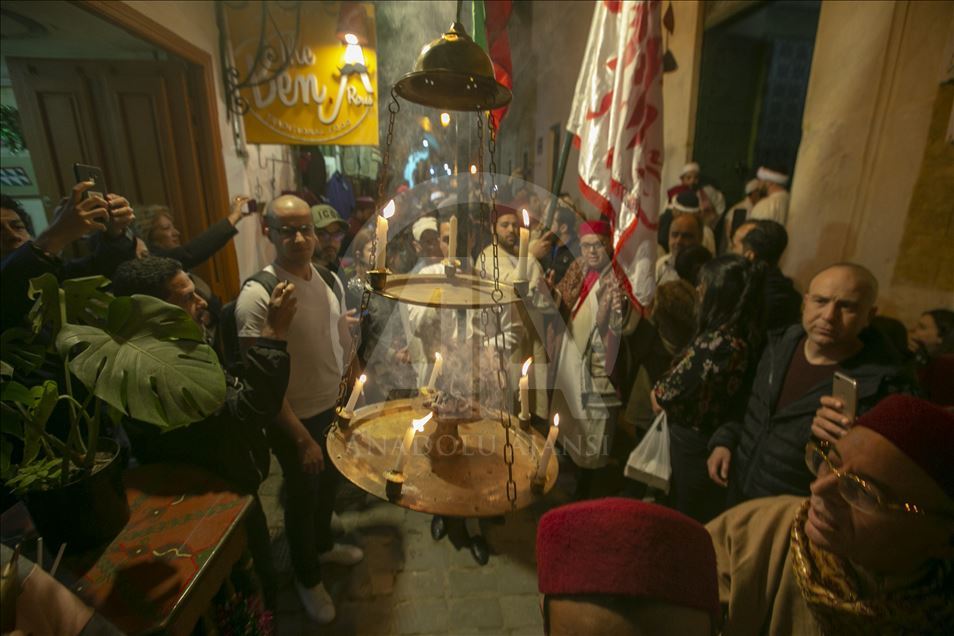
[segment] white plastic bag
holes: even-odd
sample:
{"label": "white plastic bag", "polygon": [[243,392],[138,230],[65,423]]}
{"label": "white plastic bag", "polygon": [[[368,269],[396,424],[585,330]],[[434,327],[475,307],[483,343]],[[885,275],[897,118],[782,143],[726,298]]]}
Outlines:
{"label": "white plastic bag", "polygon": [[663,410],[656,418],[642,440],[630,454],[624,472],[625,477],[639,481],[668,494],[670,485],[671,471],[670,441],[666,414]]}

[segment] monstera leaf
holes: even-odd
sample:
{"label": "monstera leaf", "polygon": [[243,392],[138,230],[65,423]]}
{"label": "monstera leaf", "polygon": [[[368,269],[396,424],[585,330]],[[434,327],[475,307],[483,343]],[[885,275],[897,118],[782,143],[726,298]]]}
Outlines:
{"label": "monstera leaf", "polygon": [[108,279],[102,276],[91,276],[80,278],[64,280],[61,285],[65,295],[67,318],[69,322],[74,323],[103,325],[107,318],[108,308],[114,297],[103,289],[110,283]]}
{"label": "monstera leaf", "polygon": [[97,397],[135,419],[151,423],[168,430],[184,426],[209,416],[223,404],[226,390],[225,378],[214,351],[203,342],[201,328],[180,308],[148,296],[135,295],[113,299],[109,304],[105,328],[64,323],[56,338],[56,348],[62,356],[69,357],[69,370]]}

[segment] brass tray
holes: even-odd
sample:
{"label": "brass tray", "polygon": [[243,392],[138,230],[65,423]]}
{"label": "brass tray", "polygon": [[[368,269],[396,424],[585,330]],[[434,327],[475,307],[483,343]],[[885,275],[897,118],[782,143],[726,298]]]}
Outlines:
{"label": "brass tray", "polygon": [[[428,414],[421,397],[370,404],[356,410],[349,426],[337,425],[328,435],[327,446],[331,459],[344,476],[366,492],[406,508],[432,514],[463,517],[484,517],[502,515],[512,510],[507,494],[507,468],[503,458],[505,431],[499,419],[482,419],[461,424],[459,430],[464,450],[457,455],[432,458],[423,451],[427,440],[438,424],[432,419],[415,437],[415,441],[404,467],[405,481],[399,495],[390,499],[387,494],[385,473],[393,468],[401,451],[402,439],[411,421]],[[516,509],[526,507],[544,496],[555,484],[559,472],[557,457],[552,454],[547,470],[546,482],[542,492],[532,492],[530,484],[545,440],[543,436],[531,428],[521,430],[516,415],[512,418],[511,439],[514,449],[513,475],[517,490]]]}
{"label": "brass tray", "polygon": [[[493,299],[494,284],[492,280],[473,275],[458,273],[452,276],[444,274],[389,274],[383,288],[375,293],[397,301],[436,308],[453,309],[476,309],[494,306],[497,302]],[[519,298],[511,285],[501,282],[499,288],[502,294],[499,303],[504,305],[517,302]]]}

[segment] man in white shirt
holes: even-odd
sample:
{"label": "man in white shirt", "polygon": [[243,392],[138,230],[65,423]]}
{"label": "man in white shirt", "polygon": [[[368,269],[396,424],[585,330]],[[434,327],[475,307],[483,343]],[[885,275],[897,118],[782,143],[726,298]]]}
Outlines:
{"label": "man in white shirt", "polygon": [[693,246],[702,244],[703,231],[705,226],[700,216],[694,213],[682,212],[675,215],[669,227],[669,253],[659,258],[656,265],[656,275],[657,285],[678,280],[680,278],[675,268],[676,259],[680,251]]}
{"label": "man in white shirt", "polygon": [[[294,283],[298,300],[297,319],[287,333],[287,348],[291,357],[290,377],[283,405],[274,426],[269,429],[272,448],[282,467],[286,490],[285,527],[298,591],[306,611],[315,622],[327,623],[334,619],[336,609],[322,582],[321,563],[355,564],[364,558],[358,547],[333,543],[330,524],[337,487],[341,477],[331,461],[326,459],[326,433],[333,420],[339,383],[350,343],[349,325],[357,320],[343,305],[344,291],[341,282],[332,272],[317,270],[312,261],[317,239],[311,210],[305,201],[293,195],[282,195],[271,202],[265,216],[265,233],[276,248],[276,260],[265,269],[279,280]],[[260,333],[267,315],[268,291],[257,281],[247,281],[238,298],[235,313],[238,332],[243,348],[253,343]]]}
{"label": "man in white shirt", "polygon": [[779,171],[769,169],[763,166],[758,169],[757,178],[762,184],[762,189],[765,195],[753,208],[748,218],[752,220],[763,219],[773,220],[784,226],[787,220],[790,195],[785,186],[789,180],[789,176]]}

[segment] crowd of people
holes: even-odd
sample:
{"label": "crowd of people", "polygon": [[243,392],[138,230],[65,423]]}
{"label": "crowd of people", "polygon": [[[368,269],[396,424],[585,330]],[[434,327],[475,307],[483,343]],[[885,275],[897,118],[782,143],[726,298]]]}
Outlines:
{"label": "crowd of people", "polygon": [[[514,397],[521,363],[532,358],[528,382],[532,425],[541,430],[559,413],[561,464],[574,475],[576,504],[552,510],[539,523],[537,549],[546,630],[555,634],[682,625],[681,633],[709,633],[719,624],[725,633],[857,633],[881,625],[912,626],[910,633],[932,632],[931,616],[953,625],[954,561],[954,415],[954,311],[928,308],[909,330],[877,314],[879,281],[861,263],[833,262],[816,273],[801,293],[780,266],[788,241],[788,177],[778,169],[760,168],[734,208],[693,162],[686,165],[661,218],[654,304],[638,307],[614,267],[610,223],[584,219],[570,197],[539,198],[517,183],[492,210],[461,186],[444,193],[435,184],[395,190],[399,221],[387,242],[386,265],[394,273],[438,274],[455,258],[462,270],[513,284],[525,270],[528,290],[493,321],[479,314],[409,306],[365,292],[374,247],[373,202],[360,199],[345,217],[315,192],[316,205],[291,192],[271,200],[259,218],[276,260],[244,282],[237,299],[218,299],[192,270],[227,244],[248,212],[245,197],[236,197],[228,216],[183,245],[170,210],[158,206],[134,212],[122,195],[87,195],[91,183],[78,183],[38,237],[20,203],[4,195],[0,209],[4,330],[21,324],[30,307],[29,279],[49,271],[61,279],[96,273],[111,279],[113,295],[147,294],[180,307],[204,328],[228,370],[228,395],[219,413],[167,435],[132,420],[123,425],[138,462],[180,461],[203,466],[257,500],[247,521],[250,547],[268,605],[274,605],[275,578],[266,523],[256,494],[275,456],[284,476],[284,523],[298,593],[310,618],[328,624],[337,612],[321,576],[325,563],[353,565],[365,558],[360,547],[336,541],[333,519],[340,474],[327,456],[326,440],[353,343],[360,367],[371,377],[364,396],[370,402],[414,395],[451,343],[477,338],[487,347],[503,347]],[[671,472],[667,492],[619,484],[635,438],[618,434],[624,425],[658,415],[667,418]],[[474,559],[486,564],[490,551],[476,520],[465,520]],[[523,211],[530,217],[531,238],[524,270],[518,253]],[[852,404],[832,389],[836,372],[854,380]],[[73,242],[85,242],[88,256],[66,259],[60,253]],[[444,518],[435,518],[431,532],[436,540],[446,533]],[[453,254],[453,227],[465,228]]]}

